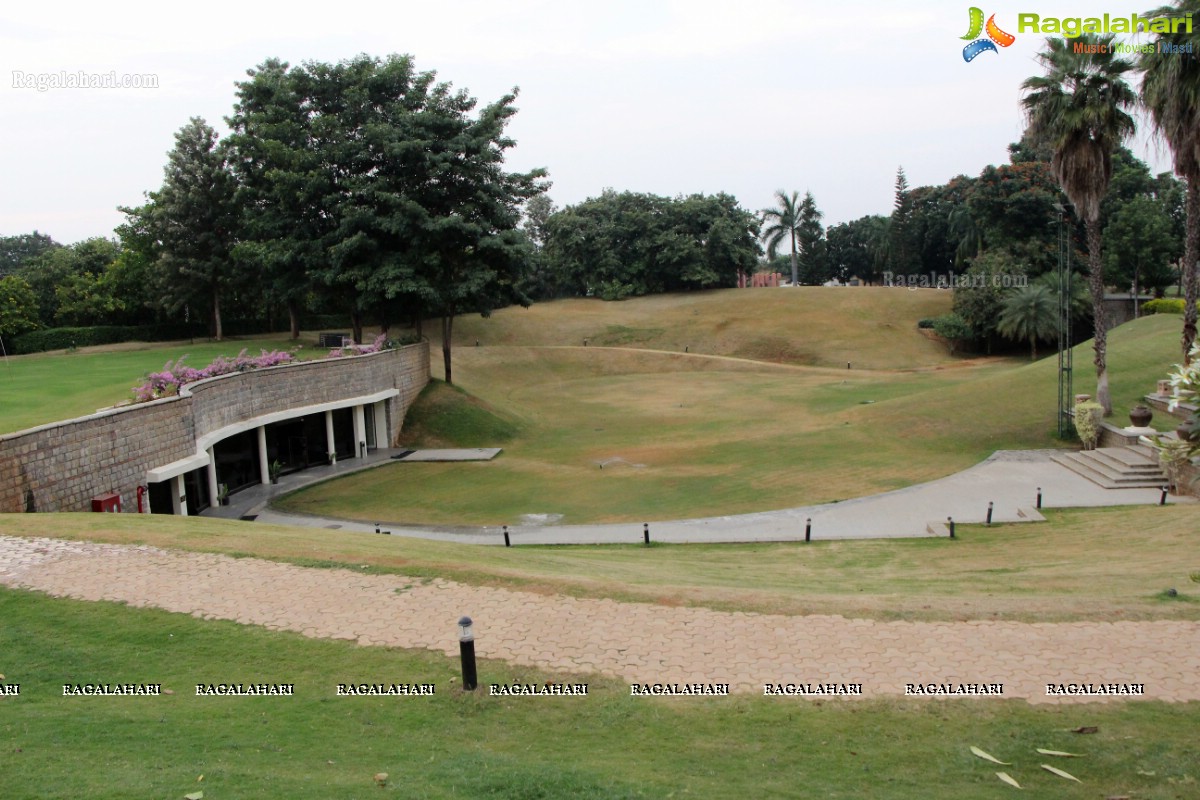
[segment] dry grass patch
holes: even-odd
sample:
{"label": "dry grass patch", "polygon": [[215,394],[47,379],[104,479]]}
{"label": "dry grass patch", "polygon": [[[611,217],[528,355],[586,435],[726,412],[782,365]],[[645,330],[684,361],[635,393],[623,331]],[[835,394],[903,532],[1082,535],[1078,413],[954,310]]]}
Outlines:
{"label": "dry grass patch", "polygon": [[[467,583],[592,597],[794,615],[820,613],[879,619],[1010,619],[1022,621],[1200,619],[1200,585],[1189,582],[1189,574],[1200,570],[1195,543],[1196,508],[1171,506],[1051,511],[1048,523],[998,526],[959,526],[960,539],[877,540],[786,544],[539,547],[482,547],[318,529],[274,526],[209,519],[96,515],[11,515],[0,517],[0,530],[12,535],[76,538],[258,556],[307,563],[363,564],[416,577],[445,577]],[[1161,593],[1174,587],[1180,597],[1168,600]]]}

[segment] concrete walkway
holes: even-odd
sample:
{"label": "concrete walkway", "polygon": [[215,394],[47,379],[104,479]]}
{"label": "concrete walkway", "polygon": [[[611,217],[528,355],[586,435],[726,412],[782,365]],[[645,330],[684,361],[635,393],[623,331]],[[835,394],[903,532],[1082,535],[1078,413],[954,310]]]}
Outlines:
{"label": "concrete walkway", "polygon": [[[475,618],[479,656],[562,673],[606,675],[631,683],[728,683],[734,692],[762,694],[764,684],[860,684],[863,697],[904,695],[908,685],[1002,684],[1002,698],[1023,698],[1034,704],[1112,700],[1112,697],[1048,696],[1047,684],[1141,685],[1141,698],[1168,701],[1200,701],[1200,623],[1181,621],[1045,623],[987,622],[886,622],[828,616],[793,617],[564,597],[394,576],[301,567],[255,559],[171,551],[148,547],[0,536],[0,584],[86,600],[107,600],[352,642],[431,650],[456,657],[455,620],[464,613]],[[431,676],[386,676],[386,680],[428,682]]]}
{"label": "concrete walkway", "polygon": [[[1040,488],[1043,508],[1083,507],[1158,504],[1162,495],[1159,489],[1104,489],[1050,459],[1055,450],[1000,451],[974,467],[942,479],[886,493],[834,503],[741,515],[650,523],[651,540],[670,543],[786,541],[804,540],[809,519],[813,540],[948,536],[947,517],[958,523],[980,523],[986,521],[989,501],[993,503],[993,522],[1017,522],[1042,520],[1036,509]],[[638,543],[644,539],[641,523],[585,525],[509,525],[511,544],[585,544]],[[434,527],[407,526],[381,521],[384,529],[398,535],[474,544],[504,545],[501,527],[439,529]],[[254,512],[258,521],[374,533],[374,525],[345,520],[296,515],[275,511],[263,505]],[[1193,498],[1171,496],[1168,503],[1195,503]]]}

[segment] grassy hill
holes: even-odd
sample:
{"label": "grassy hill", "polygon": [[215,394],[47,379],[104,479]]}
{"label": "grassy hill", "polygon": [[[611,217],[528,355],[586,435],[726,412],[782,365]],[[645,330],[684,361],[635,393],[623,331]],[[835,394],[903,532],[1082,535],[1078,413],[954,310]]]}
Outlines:
{"label": "grassy hill", "polygon": [[[495,413],[511,435],[499,460],[477,464],[396,464],[315,487],[282,500],[288,510],[359,519],[422,524],[515,524],[528,514],[560,515],[565,523],[650,520],[738,513],[847,499],[934,479],[973,465],[997,449],[1056,447],[1057,359],[1029,362],[1009,359],[977,360],[915,371],[855,370],[792,366],[677,353],[590,347],[484,346],[460,348],[455,360],[459,386],[480,401],[473,413]],[[1152,316],[1117,329],[1110,335],[1110,366],[1114,403],[1120,418],[1176,360],[1178,319]],[[1077,347],[1076,392],[1088,392],[1094,385],[1090,344]]]}
{"label": "grassy hill", "polygon": [[952,299],[951,292],[877,287],[800,287],[791,289],[724,290],[643,297],[611,303],[595,299],[573,299],[502,309],[491,317],[465,316],[455,320],[454,344],[459,348],[480,342],[481,346],[576,345],[627,347],[730,356],[777,363],[845,368],[846,361],[861,369],[906,369],[952,362],[945,348],[921,335],[914,325],[919,319],[949,312]]}

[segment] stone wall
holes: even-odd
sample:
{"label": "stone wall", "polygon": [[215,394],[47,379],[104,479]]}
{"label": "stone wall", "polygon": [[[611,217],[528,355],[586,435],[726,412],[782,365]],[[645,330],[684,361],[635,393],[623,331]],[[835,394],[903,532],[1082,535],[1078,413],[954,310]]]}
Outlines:
{"label": "stone wall", "polygon": [[125,510],[136,510],[136,487],[144,483],[148,471],[197,453],[196,439],[221,428],[265,414],[379,392],[394,387],[400,394],[388,401],[388,446],[398,437],[405,413],[429,380],[429,350],[427,341],[395,350],[338,359],[305,362],[213,378],[185,386],[179,397],[117,408],[0,437],[0,513],[28,511],[90,511],[93,496],[119,492]]}

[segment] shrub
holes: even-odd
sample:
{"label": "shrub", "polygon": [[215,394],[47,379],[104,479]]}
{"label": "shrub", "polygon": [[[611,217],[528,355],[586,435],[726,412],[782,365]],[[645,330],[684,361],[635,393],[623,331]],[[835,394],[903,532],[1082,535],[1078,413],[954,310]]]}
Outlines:
{"label": "shrub", "polygon": [[1086,450],[1094,449],[1099,438],[1100,424],[1103,414],[1103,408],[1100,404],[1093,401],[1075,404],[1074,411],[1074,423],[1077,434]]}
{"label": "shrub", "polygon": [[1144,313],[1153,314],[1182,314],[1184,310],[1184,298],[1159,298],[1145,302],[1141,308]]}
{"label": "shrub", "polygon": [[918,321],[917,325],[918,329],[934,329],[934,322],[935,322],[933,318],[923,318]]}
{"label": "shrub", "polygon": [[176,395],[184,384],[222,375],[290,363],[295,358],[291,353],[282,351],[261,351],[261,355],[256,357],[246,357],[244,348],[235,359],[219,356],[201,370],[183,365],[186,355],[173,362],[168,361],[160,372],[148,374],[144,383],[133,388],[134,402],[146,402]]}

